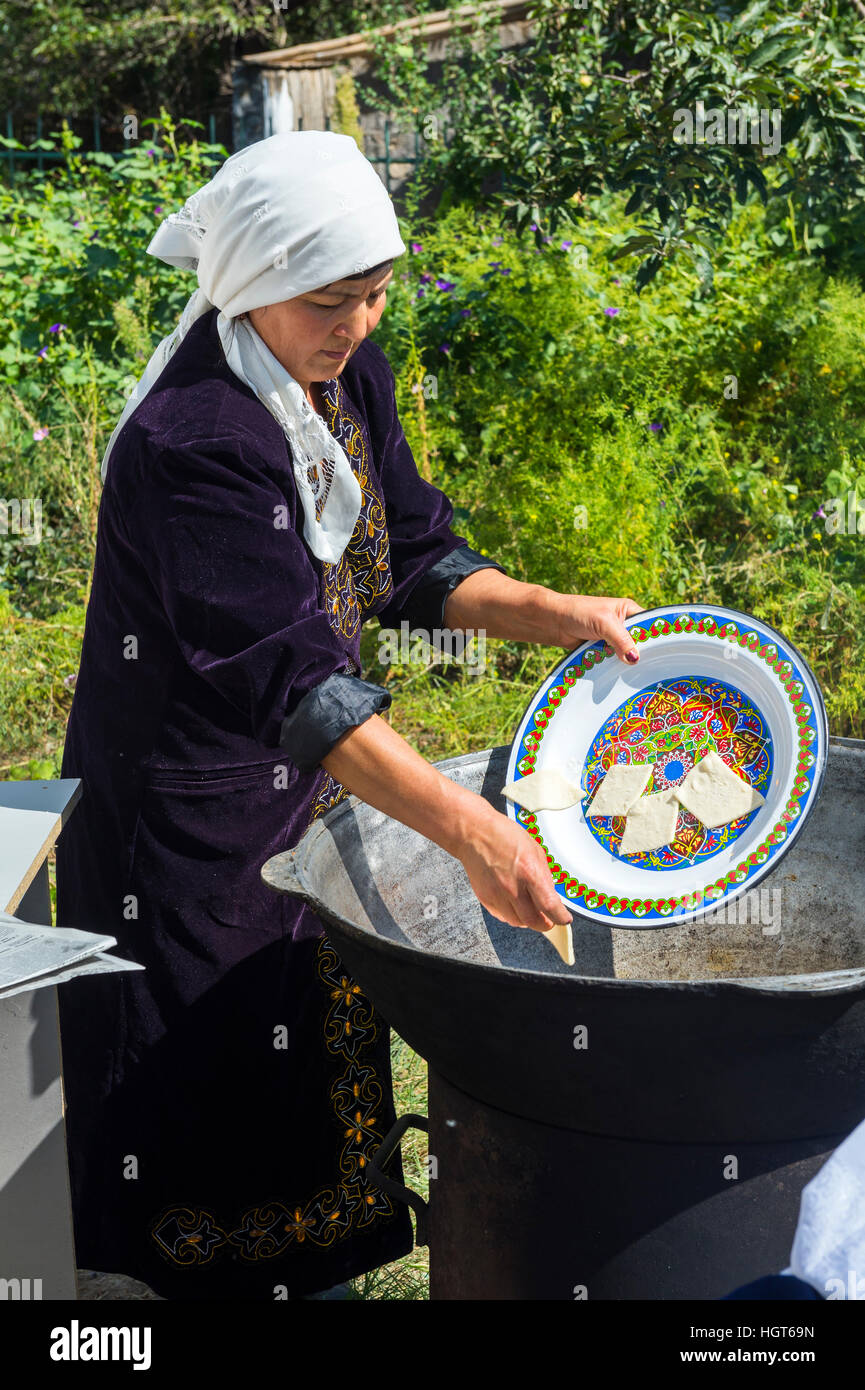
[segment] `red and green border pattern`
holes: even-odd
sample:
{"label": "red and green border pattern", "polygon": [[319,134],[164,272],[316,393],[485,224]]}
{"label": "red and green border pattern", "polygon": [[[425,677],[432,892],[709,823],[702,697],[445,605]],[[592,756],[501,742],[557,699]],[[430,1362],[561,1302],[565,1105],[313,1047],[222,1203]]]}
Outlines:
{"label": "red and green border pattern", "polygon": [[[737,891],[752,878],[764,876],[764,867],[786,842],[790,824],[800,819],[814,788],[815,744],[819,745],[818,711],[806,701],[807,690],[800,671],[778,637],[768,640],[752,629],[730,620],[722,621],[701,610],[687,610],[672,618],[658,617],[644,623],[630,622],[627,628],[637,644],[674,633],[701,633],[745,647],[765,663],[775,676],[791,706],[798,733],[798,756],[792,790],[780,819],[760,843],[742,862],[732,867],[725,876],[678,897],[631,899],[607,894],[575,876],[550,853],[538,828],[537,815],[513,803],[516,819],[538,841],[546,855],[558,892],[577,908],[601,919],[639,920],[652,915],[664,917],[717,906],[732,887]],[[520,741],[514,780],[532,773],[546,728],[576,682],[588,672],[616,654],[607,644],[599,640],[587,648],[563,669],[559,681],[545,688],[532,712]],[[825,716],[821,704],[822,725],[825,729]]]}

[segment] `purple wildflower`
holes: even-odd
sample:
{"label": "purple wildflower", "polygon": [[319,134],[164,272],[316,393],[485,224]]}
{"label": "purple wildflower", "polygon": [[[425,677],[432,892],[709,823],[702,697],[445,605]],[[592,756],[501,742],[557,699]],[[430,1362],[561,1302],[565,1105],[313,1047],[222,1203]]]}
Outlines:
{"label": "purple wildflower", "polygon": [[491,244],[495,246],[502,244],[503,240],[502,235],[497,237],[493,238]]}
{"label": "purple wildflower", "polygon": [[493,268],[501,268],[502,263],[498,261],[493,262],[488,262],[488,265]]}
{"label": "purple wildflower", "polygon": [[812,514],[812,519],[825,518],[825,512],[822,505]]}
{"label": "purple wildflower", "polygon": [[155,151],[152,149],[148,149],[146,152],[147,156],[152,158],[155,157]]}
{"label": "purple wildflower", "polygon": [[36,355],[41,358],[44,358],[47,354],[48,350],[47,346],[43,346],[43,347],[39,349]]}
{"label": "purple wildflower", "polygon": [[154,209],[155,214],[161,215],[163,212],[163,207],[160,205],[156,205]]}
{"label": "purple wildflower", "polygon": [[619,286],[621,283],[620,279],[616,278],[612,278],[612,284]]}
{"label": "purple wildflower", "polygon": [[533,223],[529,225],[531,230],[536,231],[539,229],[537,224]]}
{"label": "purple wildflower", "polygon": [[511,273],[511,267],[503,267],[500,273],[506,275]]}
{"label": "purple wildflower", "polygon": [[436,287],[445,292],[451,292],[455,287],[455,283],[442,278],[436,279]]}
{"label": "purple wildflower", "polygon": [[447,354],[450,352],[450,344],[446,342],[441,345],[439,350]]}
{"label": "purple wildflower", "polygon": [[63,684],[68,688],[74,689],[77,681],[77,672],[67,676],[63,680]]}
{"label": "purple wildflower", "polygon": [[45,439],[49,433],[48,427],[40,427],[32,431],[34,441],[40,441]]}
{"label": "purple wildflower", "polygon": [[74,227],[81,225],[81,219],[74,219],[71,225]]}
{"label": "purple wildflower", "polygon": [[658,433],[663,429],[663,424],[654,422],[649,425],[649,429],[653,432]]}
{"label": "purple wildflower", "polygon": [[420,275],[420,283],[423,284],[430,282],[433,278],[432,274],[427,273]]}
{"label": "purple wildflower", "polygon": [[570,240],[563,240],[561,243],[561,250],[569,250],[574,243]]}
{"label": "purple wildflower", "polygon": [[603,311],[606,316],[612,317],[616,316],[621,312],[619,308],[613,307],[606,307]]}
{"label": "purple wildflower", "polygon": [[416,298],[419,299],[425,296],[425,291],[422,287],[417,291]]}
{"label": "purple wildflower", "polygon": [[663,500],[660,501],[660,506],[661,508],[665,508],[667,503]]}
{"label": "purple wildflower", "polygon": [[421,253],[423,249],[422,244],[417,242],[410,242],[410,248],[413,254],[417,254]]}
{"label": "purple wildflower", "polygon": [[471,315],[471,309],[462,309],[460,312],[461,316],[465,318]]}
{"label": "purple wildflower", "polygon": [[64,324],[58,323],[53,325],[49,329],[49,333],[56,333],[68,327]]}

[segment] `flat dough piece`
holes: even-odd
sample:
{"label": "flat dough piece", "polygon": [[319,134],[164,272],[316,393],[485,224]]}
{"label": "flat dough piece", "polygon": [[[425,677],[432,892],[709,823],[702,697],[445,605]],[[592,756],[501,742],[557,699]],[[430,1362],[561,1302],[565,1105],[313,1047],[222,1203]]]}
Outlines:
{"label": "flat dough piece", "polygon": [[613,816],[624,816],[645,790],[652,772],[652,763],[646,764],[615,764],[607,772],[599,786],[586,812],[586,817]]}
{"label": "flat dough piece", "polygon": [[631,807],[627,814],[624,831],[619,849],[619,854],[627,854],[650,851],[668,844],[675,838],[679,809],[675,795],[670,789],[638,799]]}
{"label": "flat dough piece", "polygon": [[531,811],[560,809],[564,809],[573,805],[582,799],[582,791],[567,780],[559,770],[551,768],[536,771],[523,778],[506,784],[502,789],[503,795]]}
{"label": "flat dough piece", "polygon": [[572,967],[575,963],[572,934],[572,922],[564,924],[555,924],[554,927],[542,934],[551,942],[564,962]]}
{"label": "flat dough piece", "polygon": [[764,803],[765,798],[746,780],[731,769],[716,752],[712,751],[694,765],[682,782],[674,790],[681,804],[708,828],[718,828],[740,818]]}

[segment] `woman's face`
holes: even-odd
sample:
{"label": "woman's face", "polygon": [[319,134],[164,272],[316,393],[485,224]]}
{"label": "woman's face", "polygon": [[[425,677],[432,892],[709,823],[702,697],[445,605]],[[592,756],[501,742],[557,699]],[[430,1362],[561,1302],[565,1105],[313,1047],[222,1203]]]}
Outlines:
{"label": "woman's face", "polygon": [[386,289],[393,275],[393,267],[373,273],[362,280],[342,280],[282,302],[249,311],[247,317],[269,349],[308,394],[311,382],[328,380],[339,375],[360,344],[376,327],[386,303]]}

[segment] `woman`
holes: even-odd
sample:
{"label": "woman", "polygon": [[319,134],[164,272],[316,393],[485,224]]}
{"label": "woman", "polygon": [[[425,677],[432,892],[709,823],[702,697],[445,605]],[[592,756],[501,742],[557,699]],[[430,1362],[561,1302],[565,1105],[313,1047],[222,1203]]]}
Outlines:
{"label": "woman", "polygon": [[632,600],[578,598],[515,581],[453,534],[448,498],[420,478],[398,419],[391,368],[369,337],[381,317],[394,258],[405,251],[389,196],[350,136],[296,131],[243,149],[159,229],[148,251],[197,272],[199,285],[173,335],[159,344],[105,451],[93,584],[61,775],[83,779],[83,799],[57,845],[58,922],[116,935],[119,953],[145,968],[77,981],[59,994],[78,1265],[137,1276],[168,1299],[268,1299],[309,1295],[401,1256],[412,1247],[409,1214],[364,1180],[367,1160],[394,1119],[386,1027],[345,972],[310,907],[269,889],[259,877],[264,861],[295,845],[315,818],[351,792],[430,837],[461,861],[481,902],[504,922],[544,930],[570,916],[554,892],[543,851],[523,830],[426,762],[379,717],[392,697],[359,674],[362,621],[464,629],[572,647],[585,637],[605,636],[623,659],[634,647],[621,620],[639,608]]}

